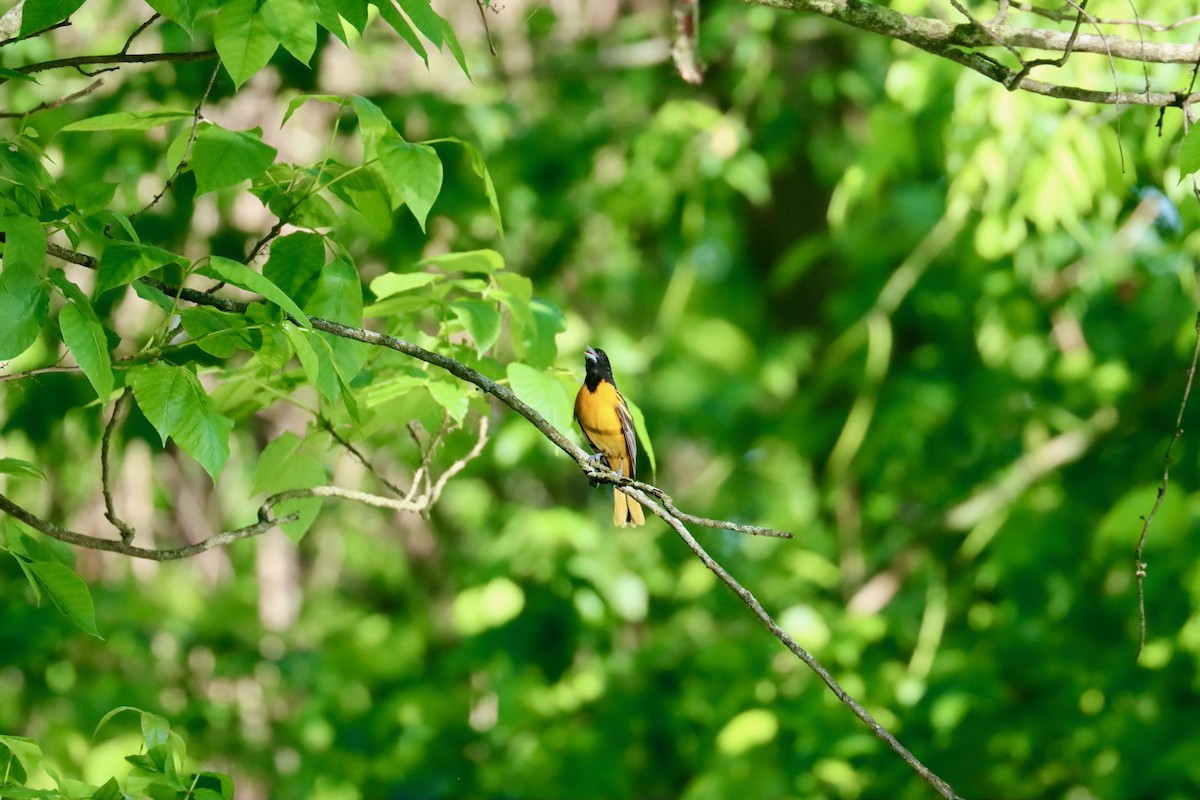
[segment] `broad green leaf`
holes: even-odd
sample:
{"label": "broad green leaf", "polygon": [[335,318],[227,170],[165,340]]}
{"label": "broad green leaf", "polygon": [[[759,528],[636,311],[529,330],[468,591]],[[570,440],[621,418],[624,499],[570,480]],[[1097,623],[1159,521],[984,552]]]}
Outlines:
{"label": "broad green leaf", "polygon": [[59,562],[37,561],[31,563],[29,567],[55,606],[84,632],[102,639],[96,627],[94,605],[86,584],[69,568]]}
{"label": "broad green leaf", "polygon": [[501,315],[495,304],[471,298],[453,300],[449,305],[450,309],[472,337],[477,354],[481,356],[496,343],[501,331]]}
{"label": "broad green leaf", "polygon": [[61,128],[59,132],[84,132],[116,130],[145,131],[184,119],[191,120],[194,115],[192,111],[162,107],[144,111],[115,112],[82,119]]}
{"label": "broad green leaf", "polygon": [[196,11],[191,0],[147,0],[149,6],[164,17],[178,24],[189,33],[193,33]]}
{"label": "broad green leaf", "polygon": [[278,46],[278,42],[271,34],[263,18],[258,12],[258,0],[230,0],[221,6],[217,16],[213,35],[216,49],[223,64],[238,88],[267,64]]}
{"label": "broad green leaf", "polygon": [[626,402],[633,420],[635,430],[638,439],[650,462],[652,475],[656,473],[656,461],[652,443],[647,430],[644,416],[640,408],[635,404],[626,398]]}
{"label": "broad green leaf", "polygon": [[406,394],[426,384],[429,380],[429,376],[422,372],[416,372],[412,374],[402,374],[380,381],[373,382],[362,391],[361,399],[364,406],[372,408]]}
{"label": "broad green leaf", "polygon": [[360,33],[364,30],[369,18],[367,0],[333,0],[336,11]]}
{"label": "broad green leaf", "polygon": [[457,271],[466,272],[489,273],[504,269],[504,261],[502,256],[494,250],[485,249],[470,251],[449,253],[424,259],[419,263],[438,267],[447,272]]}
{"label": "broad green leaf", "polygon": [[264,143],[258,131],[231,131],[215,125],[202,125],[198,131],[189,162],[196,176],[197,194],[203,194],[252,179],[266,171],[273,163],[277,153],[276,149]]}
{"label": "broad green leaf", "polygon": [[106,403],[113,390],[114,380],[107,339],[104,330],[89,307],[87,313],[81,310],[79,305],[73,302],[64,305],[60,313],[59,322],[63,339],[81,369],[95,390],[102,404]]}
{"label": "broad green leaf", "polygon": [[22,216],[0,218],[6,238],[3,249],[3,269],[0,273],[0,360],[11,359],[21,354],[37,340],[49,316],[49,291],[41,277],[41,269],[45,256],[46,239],[44,229],[36,220]]}
{"label": "broad green leaf", "polygon": [[[22,737],[10,735],[0,735],[0,746],[6,747],[19,764],[21,777],[17,774],[10,775],[10,779],[16,779],[23,784],[28,775],[34,773],[40,765],[43,757],[41,749],[33,740]],[[9,790],[5,788],[5,795]],[[7,758],[2,760],[7,762]]]}
{"label": "broad green leaf", "polygon": [[1181,178],[1200,170],[1200,131],[1197,126],[1193,124],[1184,138],[1179,151],[1179,162]]}
{"label": "broad green leaf", "polygon": [[410,273],[386,273],[373,280],[370,285],[371,292],[379,299],[384,299],[393,295],[417,289],[440,280],[443,276],[427,272],[414,272]]}
{"label": "broad green leaf", "polygon": [[324,242],[320,236],[304,232],[297,232],[279,238],[271,244],[269,257],[261,273],[301,306],[311,297],[317,285],[325,259]]}
{"label": "broad green leaf", "polygon": [[265,0],[258,12],[272,36],[300,62],[305,65],[309,64],[317,44],[317,33],[315,21],[317,10],[312,0]]}
{"label": "broad green leaf", "polygon": [[566,330],[567,324],[562,312],[554,305],[540,298],[534,298],[530,303],[532,325],[523,330],[523,340],[524,360],[536,367],[547,367],[555,361],[558,352],[556,338],[558,334]]}
{"label": "broad green leaf", "polygon": [[31,217],[20,215],[0,217],[0,229],[6,233],[3,250],[3,266],[5,271],[18,270],[39,276],[46,256],[46,234],[42,224]]}
{"label": "broad green leaf", "polygon": [[106,291],[119,286],[130,283],[155,270],[172,263],[185,266],[189,263],[183,257],[156,247],[120,241],[109,242],[101,256],[95,291],[97,297]]}
{"label": "broad green leaf", "polygon": [[123,794],[115,777],[110,777],[108,781],[96,789],[95,793],[91,795],[90,800],[124,800],[125,795]]}
{"label": "broad green leaf", "polygon": [[[362,325],[362,288],[357,271],[352,263],[340,258],[325,265],[320,276],[317,288],[305,306],[305,310],[311,315],[354,327]],[[339,372],[350,381],[357,374],[366,355],[367,345],[321,332],[322,339],[328,343],[332,351]]]}
{"label": "broad green leaf", "polygon": [[518,397],[537,411],[554,427],[563,432],[570,430],[572,415],[571,399],[563,384],[555,378],[542,371],[518,362],[511,362],[507,368],[507,374],[511,388]]}
{"label": "broad green leaf", "polygon": [[443,166],[435,150],[428,145],[408,143],[398,136],[387,136],[379,144],[378,153],[382,167],[389,181],[390,187],[397,199],[406,203],[423,230],[430,210],[440,191],[443,178]]}
{"label": "broad green leaf", "polygon": [[57,23],[67,18],[83,5],[83,0],[28,0],[23,7],[20,34],[25,35],[44,30]]}
{"label": "broad green leaf", "polygon": [[168,743],[170,732],[170,725],[166,719],[158,715],[143,710],[140,717],[140,722],[144,745],[147,749]]}
{"label": "broad green leaf", "polygon": [[6,474],[18,477],[31,478],[37,478],[45,481],[46,477],[42,470],[30,463],[20,459],[5,457],[0,459],[0,474]]}
{"label": "broad green leaf", "polygon": [[373,227],[382,233],[391,231],[393,218],[391,198],[387,187],[383,182],[383,178],[370,168],[353,168],[342,173],[340,178],[330,183],[329,190],[358,213]]}
{"label": "broad green leaf", "polygon": [[213,276],[260,295],[279,306],[303,327],[311,328],[311,323],[297,303],[265,276],[239,262],[218,256],[212,256],[208,264],[202,272],[209,273]]}
{"label": "broad green leaf", "polygon": [[440,380],[434,380],[428,381],[427,388],[434,399],[457,423],[461,425],[467,414],[470,394],[473,390],[467,383]]}
{"label": "broad green leaf", "polygon": [[106,208],[113,200],[118,184],[113,182],[95,181],[90,181],[78,187],[74,199],[75,206],[84,214],[91,214]]}
{"label": "broad green leaf", "polygon": [[354,95],[350,100],[359,124],[359,134],[363,144],[364,155],[366,160],[376,157],[378,144],[386,136],[396,136],[395,131],[391,122],[377,105],[365,97]]}
{"label": "broad green leaf", "polygon": [[129,371],[127,380],[142,411],[158,432],[164,445],[168,437],[203,466],[215,482],[229,457],[228,437],[234,422],[219,413],[195,375],[188,369],[160,362],[154,364],[137,366]]}
{"label": "broad green leaf", "polygon": [[421,43],[416,33],[406,19],[399,12],[391,0],[370,0],[378,9],[381,17],[389,24],[422,59],[428,69],[428,55],[424,47]]}
{"label": "broad green leaf", "polygon": [[219,358],[229,358],[238,349],[256,351],[261,347],[262,339],[261,331],[250,328],[247,319],[240,315],[221,312],[211,308],[199,306],[197,307],[177,309],[180,320],[194,344],[202,350]]}
{"label": "broad green leaf", "polygon": [[[291,489],[304,489],[324,484],[327,479],[325,469],[315,457],[299,451],[303,441],[293,433],[287,432],[268,444],[259,457],[254,484],[254,493],[272,495]],[[303,498],[283,502],[275,507],[275,516],[282,517],[294,513],[300,513],[300,519],[282,526],[284,533],[297,542],[312,524],[322,505],[322,498]]]}

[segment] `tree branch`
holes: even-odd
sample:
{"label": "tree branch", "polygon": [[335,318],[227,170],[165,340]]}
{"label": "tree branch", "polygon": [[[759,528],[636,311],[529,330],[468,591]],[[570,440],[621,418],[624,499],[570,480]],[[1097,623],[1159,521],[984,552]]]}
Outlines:
{"label": "tree branch", "polygon": [[1101,104],[1144,105],[1160,107],[1181,107],[1200,98],[1194,93],[1106,91],[1054,84],[1025,77],[975,49],[992,47],[1027,48],[1061,53],[1090,53],[1143,63],[1191,64],[1200,59],[1200,44],[1150,43],[1124,38],[1010,26],[999,20],[953,24],[944,20],[909,15],[862,0],[745,0],[750,3],[794,11],[815,13],[862,30],[902,41],[971,69],[1013,90],[1018,89],[1061,99]]}
{"label": "tree branch", "polygon": [[1165,495],[1168,485],[1172,450],[1184,432],[1182,426],[1183,418],[1194,380],[1198,361],[1200,361],[1200,313],[1196,320],[1197,340],[1188,372],[1182,398],[1176,420],[1174,432],[1163,457],[1163,470],[1162,479],[1157,491],[1156,498],[1149,514],[1143,518],[1143,524],[1135,555],[1135,571],[1138,593],[1139,629],[1139,640],[1136,659],[1139,659],[1144,649],[1147,627],[1144,594],[1144,583],[1147,565],[1143,558],[1143,552],[1150,527]]}
{"label": "tree branch", "polygon": [[947,783],[926,767],[859,703],[845,691],[824,666],[780,627],[751,592],[743,586],[702,547],[676,514],[654,502],[646,492],[625,488],[626,493],[652,511],[671,527],[700,561],[745,604],[768,631],[822,680],[834,695],[878,737],[941,795],[948,800],[962,800]]}

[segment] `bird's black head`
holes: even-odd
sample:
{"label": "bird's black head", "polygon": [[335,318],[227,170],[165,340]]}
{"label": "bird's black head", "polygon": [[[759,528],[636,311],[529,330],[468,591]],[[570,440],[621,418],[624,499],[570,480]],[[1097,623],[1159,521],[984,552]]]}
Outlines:
{"label": "bird's black head", "polygon": [[616,386],[608,356],[604,351],[587,346],[585,350],[585,366],[586,374],[585,383],[590,391],[594,391],[601,381],[606,381]]}

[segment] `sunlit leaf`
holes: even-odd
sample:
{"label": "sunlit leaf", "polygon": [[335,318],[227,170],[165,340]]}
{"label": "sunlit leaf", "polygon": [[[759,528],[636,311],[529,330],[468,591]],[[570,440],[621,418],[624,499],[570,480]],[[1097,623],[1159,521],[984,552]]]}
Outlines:
{"label": "sunlit leaf", "polygon": [[59,562],[36,561],[29,564],[29,567],[54,605],[83,631],[98,638],[102,638],[96,626],[94,605],[86,584],[69,568]]}

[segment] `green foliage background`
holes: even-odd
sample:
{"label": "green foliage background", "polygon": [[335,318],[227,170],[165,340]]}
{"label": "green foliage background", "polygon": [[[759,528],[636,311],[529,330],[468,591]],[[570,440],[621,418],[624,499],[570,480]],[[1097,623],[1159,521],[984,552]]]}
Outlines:
{"label": "green foliage background", "polygon": [[[472,77],[418,24],[428,69],[372,6],[348,48],[321,28],[270,32],[286,49],[251,42],[214,82],[193,159],[164,200],[132,223],[144,245],[234,269],[285,208],[278,186],[348,174],[299,213],[324,242],[276,239],[263,272],[309,313],[352,323],[357,272],[370,326],[404,336],[503,379],[521,362],[547,416],[565,427],[585,342],[610,352],[621,388],[645,413],[662,485],[685,511],[794,530],[792,542],[700,532],[711,552],[916,755],[966,797],[1189,798],[1200,783],[1198,672],[1197,459],[1188,419],[1147,550],[1150,639],[1138,665],[1133,547],[1154,495],[1196,337],[1196,202],[1176,165],[1181,119],[1154,110],[1097,108],[1015,94],[909,48],[787,12],[723,1],[705,7],[701,48],[710,68],[703,86],[683,85],[665,59],[668,21],[658,8],[499,6],[485,12],[500,55],[489,56],[475,8],[444,8]],[[420,458],[404,426],[460,420],[434,462],[442,470],[472,446],[479,413],[494,419],[490,444],[447,488],[428,519],[328,500],[295,545],[277,531],[195,559],[155,565],[64,548],[6,519],[9,558],[0,564],[0,731],[33,737],[60,771],[100,785],[141,745],[129,717],[90,733],[111,708],[130,705],[167,717],[196,764],[232,775],[240,797],[373,798],[396,797],[928,797],[932,792],[773,640],[662,525],[610,530],[607,499],[525,421],[400,354],[323,347],[265,304],[239,322],[186,311],[186,333],[226,338],[220,348],[164,345],[163,315],[125,290],[90,295],[116,354],[156,341],[166,361],[132,371],[139,404],[119,431],[120,505],[156,545],[249,523],[271,482],[259,461],[292,465],[289,479],[381,490],[309,414],[314,409],[401,484]],[[5,154],[5,209],[54,227],[46,209],[74,207],[78,250],[100,255],[127,280],[141,265],[176,283],[185,269],[104,244],[175,170],[214,62],[124,68],[86,98],[7,123],[5,135],[49,171],[57,198],[31,197],[24,163]],[[4,383],[4,454],[37,465],[47,480],[5,478],[13,499],[70,527],[107,534],[98,479],[104,381],[86,370]],[[140,4],[88,0],[66,29],[1,50],[6,68],[81,52],[115,52],[150,10]],[[147,410],[136,373],[158,386],[202,377],[216,417],[234,421],[226,460]],[[165,49],[201,49],[252,9],[238,1],[174,7],[147,37]],[[99,638],[85,634],[25,580],[28,561],[70,563],[90,586]],[[54,363],[79,306],[64,289],[10,373]],[[18,110],[80,88],[80,76],[51,71],[0,88]],[[101,129],[86,119],[165,107],[184,111],[162,128]],[[372,318],[372,281],[387,273],[429,273]],[[502,253],[505,269],[438,267],[422,257],[487,249]],[[352,170],[386,140],[403,153],[376,173]],[[498,198],[503,234],[468,147],[478,148]],[[1108,70],[1079,56],[1063,75],[1081,82]],[[1156,67],[1155,84],[1186,85],[1186,69]],[[338,96],[301,103],[280,128],[289,101],[307,91]],[[442,182],[429,209],[427,175],[435,155]],[[66,264],[66,277],[89,289],[88,271]]]}

